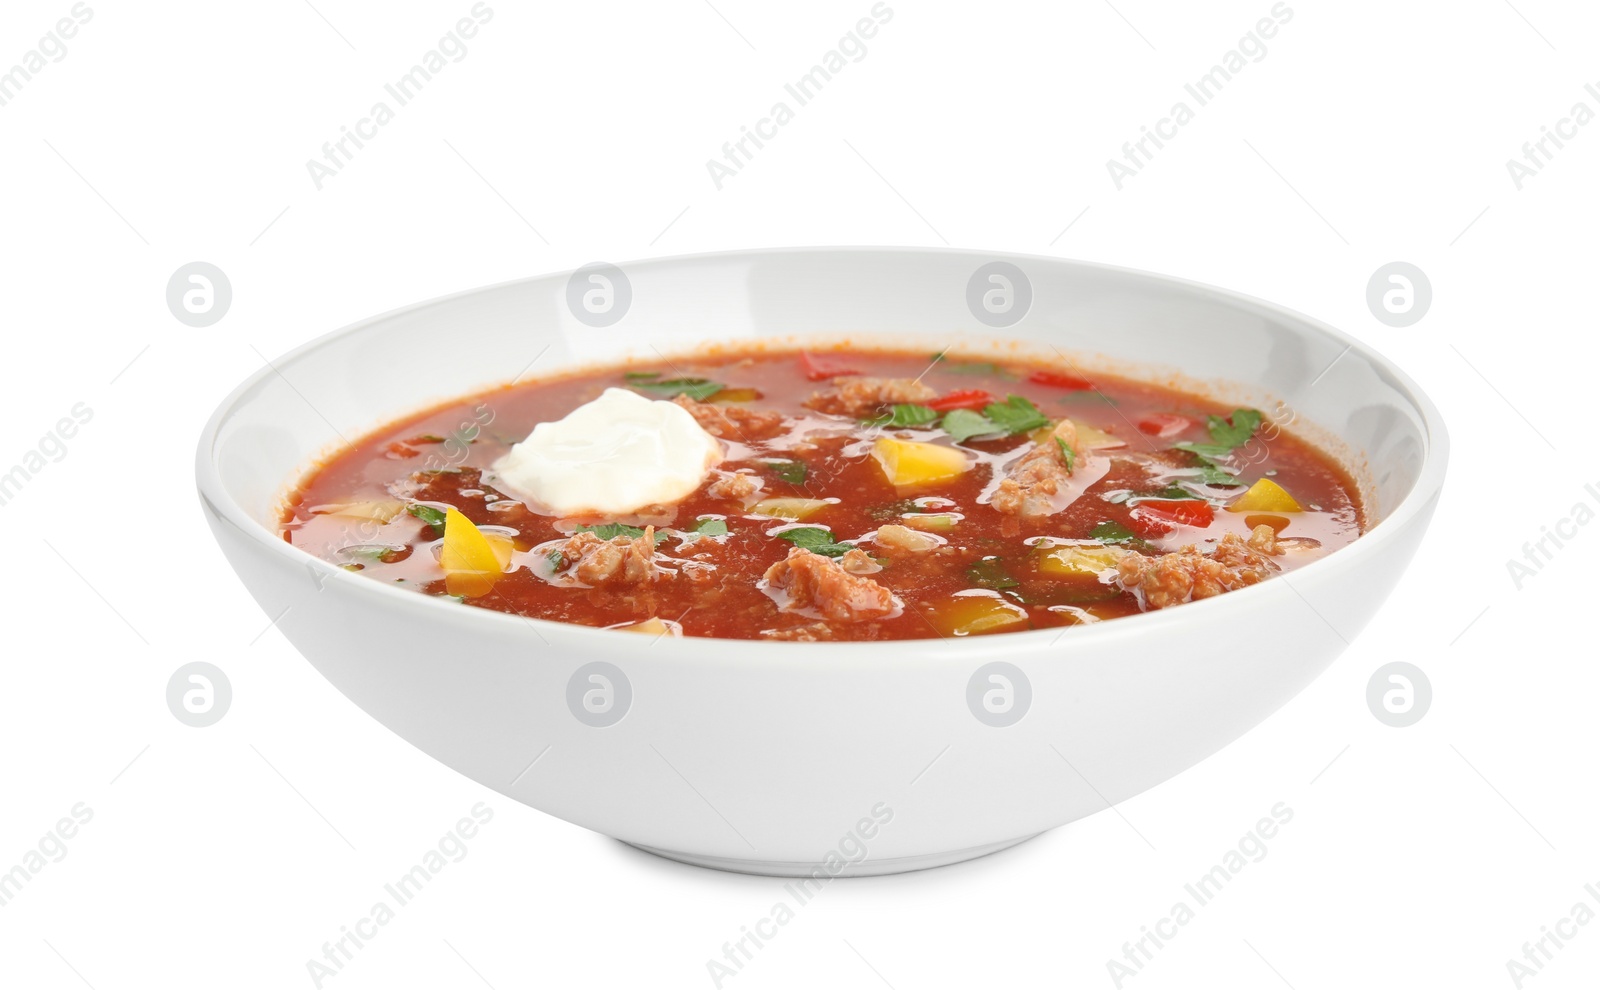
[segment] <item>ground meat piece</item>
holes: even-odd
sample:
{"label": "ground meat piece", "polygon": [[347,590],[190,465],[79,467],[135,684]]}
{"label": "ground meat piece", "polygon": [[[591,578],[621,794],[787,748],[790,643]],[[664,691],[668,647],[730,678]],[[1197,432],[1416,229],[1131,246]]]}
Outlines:
{"label": "ground meat piece", "polygon": [[697,401],[680,393],[672,400],[691,414],[705,431],[718,438],[747,441],[769,439],[781,431],[784,423],[784,416],[778,412],[747,409],[737,405],[719,405]]}
{"label": "ground meat piece", "polygon": [[[1051,435],[1011,463],[991,502],[995,509],[1005,515],[1031,517],[1050,514],[1054,508],[1054,497],[1058,495],[1081,457],[1076,429],[1071,420],[1063,420],[1053,428]],[[1063,444],[1071,453],[1070,464],[1062,449]]]}
{"label": "ground meat piece", "polygon": [[745,499],[762,488],[763,480],[751,474],[735,473],[725,473],[708,487],[707,492],[712,498]]}
{"label": "ground meat piece", "polygon": [[881,618],[895,613],[901,605],[888,590],[870,578],[850,573],[833,560],[797,546],[790,551],[786,559],[773,564],[763,576],[767,587],[787,592],[788,600],[784,608],[790,610],[814,608],[826,619],[844,621]]}
{"label": "ground meat piece", "polygon": [[1277,531],[1268,525],[1262,524],[1254,528],[1246,541],[1249,547],[1264,554],[1271,555],[1281,555],[1282,551],[1278,546]]}
{"label": "ground meat piece", "polygon": [[639,585],[674,576],[675,572],[657,566],[654,561],[654,527],[647,526],[643,536],[632,538],[620,535],[608,541],[590,532],[578,532],[556,549],[569,564],[575,577],[584,584],[597,587],[608,584]]}
{"label": "ground meat piece", "polygon": [[[1217,595],[1266,580],[1280,568],[1267,555],[1234,533],[1226,533],[1208,555],[1191,544],[1176,552],[1154,557],[1131,553],[1118,564],[1118,580],[1123,588],[1141,593],[1147,608],[1157,609]],[[1262,529],[1271,527],[1259,527],[1251,535],[1254,540]]]}
{"label": "ground meat piece", "polygon": [[828,414],[865,418],[885,406],[902,403],[923,403],[939,395],[936,390],[913,379],[890,379],[867,377],[844,377],[835,379],[833,388],[815,393],[802,403],[805,407]]}
{"label": "ground meat piece", "polygon": [[760,635],[769,639],[784,641],[812,642],[832,639],[832,628],[825,622],[817,622],[784,628],[763,630]]}
{"label": "ground meat piece", "polygon": [[917,531],[901,525],[890,524],[881,526],[877,531],[873,541],[880,545],[892,549],[901,549],[916,552],[934,549],[942,545],[942,540],[934,535]]}

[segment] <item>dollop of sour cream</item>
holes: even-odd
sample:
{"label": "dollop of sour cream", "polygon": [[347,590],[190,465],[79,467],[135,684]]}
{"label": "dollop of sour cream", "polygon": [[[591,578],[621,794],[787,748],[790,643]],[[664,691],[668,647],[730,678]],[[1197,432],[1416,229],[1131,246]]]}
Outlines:
{"label": "dollop of sour cream", "polygon": [[701,427],[690,412],[673,402],[650,400],[626,389],[608,388],[599,398],[578,407],[560,420],[542,423],[493,465],[498,486],[555,515],[625,515],[652,505],[674,503],[696,490],[709,472],[724,456],[720,442]]}

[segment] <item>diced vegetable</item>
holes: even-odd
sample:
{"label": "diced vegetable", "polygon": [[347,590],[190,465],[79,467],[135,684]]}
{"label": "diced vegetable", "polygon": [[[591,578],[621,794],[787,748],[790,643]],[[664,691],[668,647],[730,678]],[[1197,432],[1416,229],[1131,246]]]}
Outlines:
{"label": "diced vegetable", "polygon": [[915,552],[922,552],[935,549],[944,544],[940,538],[902,526],[890,524],[880,527],[874,535],[873,542],[884,547]]}
{"label": "diced vegetable", "polygon": [[778,497],[764,499],[756,503],[750,510],[753,514],[800,520],[807,518],[834,503],[820,499]]}
{"label": "diced vegetable", "polygon": [[1148,538],[1162,535],[1179,526],[1187,526],[1203,528],[1211,525],[1214,519],[1214,512],[1210,503],[1202,500],[1151,500],[1140,501],[1129,514],[1136,531]]}
{"label": "diced vegetable", "polygon": [[724,388],[710,396],[710,401],[716,403],[740,403],[757,401],[762,398],[762,393],[757,389],[745,387],[746,388]]}
{"label": "diced vegetable", "polygon": [[495,534],[485,534],[455,508],[446,509],[444,541],[441,550],[440,563],[446,573],[447,590],[449,594],[467,597],[478,597],[488,593],[510,564],[512,549],[511,539]]}
{"label": "diced vegetable", "polygon": [[405,503],[394,500],[366,500],[318,507],[312,511],[317,514],[329,515],[342,518],[362,519],[387,524],[407,509]]}
{"label": "diced vegetable", "polygon": [[953,529],[960,519],[958,515],[950,513],[906,513],[900,517],[903,525],[914,528],[931,531],[947,531]]}
{"label": "diced vegetable", "polygon": [[1127,446],[1126,441],[1107,432],[1078,420],[1073,420],[1077,434],[1079,447],[1083,449],[1102,449],[1117,448]]}
{"label": "diced vegetable", "polygon": [[1279,513],[1302,511],[1301,506],[1286,490],[1270,479],[1262,478],[1256,482],[1241,496],[1226,507],[1230,512],[1256,512]]}
{"label": "diced vegetable", "polygon": [[946,412],[957,409],[980,410],[994,402],[994,398],[989,392],[979,389],[963,389],[951,392],[928,403],[926,407],[939,412]]}
{"label": "diced vegetable", "polygon": [[616,631],[645,634],[653,636],[660,636],[664,635],[681,636],[681,628],[677,623],[665,621],[655,616],[640,622],[613,627]]}
{"label": "diced vegetable", "polygon": [[809,381],[822,381],[842,376],[859,375],[859,371],[841,359],[824,357],[802,351],[799,358],[802,371]]}
{"label": "diced vegetable", "polygon": [[1253,514],[1245,517],[1244,524],[1252,530],[1262,525],[1266,525],[1276,533],[1280,533],[1289,525],[1290,520],[1282,516],[1267,514]]}
{"label": "diced vegetable", "polygon": [[1153,413],[1141,419],[1137,425],[1141,432],[1164,439],[1179,435],[1191,427],[1192,421],[1187,417],[1175,414],[1161,413]]}
{"label": "diced vegetable", "polygon": [[1058,388],[1073,390],[1084,390],[1093,388],[1092,383],[1079,376],[1062,372],[1041,369],[1030,373],[1027,380],[1033,383]]}
{"label": "diced vegetable", "polygon": [[1038,570],[1042,574],[1058,577],[1096,576],[1107,569],[1115,568],[1125,551],[1110,547],[1071,546],[1049,548],[1039,559]]}
{"label": "diced vegetable", "polygon": [[888,480],[898,488],[913,487],[937,482],[958,476],[968,470],[971,465],[965,453],[954,448],[931,443],[902,440],[890,437],[881,437],[874,442],[872,454]]}
{"label": "diced vegetable", "polygon": [[1026,628],[1031,624],[1024,608],[1001,599],[997,593],[990,591],[970,591],[955,594],[939,602],[929,616],[929,621],[942,635],[958,637]]}

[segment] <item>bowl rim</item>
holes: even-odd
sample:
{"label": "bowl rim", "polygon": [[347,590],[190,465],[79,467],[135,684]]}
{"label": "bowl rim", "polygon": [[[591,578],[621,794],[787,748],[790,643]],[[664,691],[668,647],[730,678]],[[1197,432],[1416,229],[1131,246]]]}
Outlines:
{"label": "bowl rim", "polygon": [[[1356,353],[1388,378],[1419,414],[1423,426],[1424,456],[1415,484],[1396,507],[1350,544],[1296,570],[1297,579],[1362,566],[1430,506],[1442,489],[1449,453],[1448,433],[1440,411],[1413,379],[1384,355],[1329,324],[1281,305],[1237,291],[1189,279],[1129,267],[1055,256],[951,247],[859,245],[772,247],[667,255],[616,263],[622,269],[759,257],[886,253],[904,255],[972,256],[1062,266],[1139,278],[1161,285],[1195,291],[1234,306],[1261,310],[1346,346],[1340,354]],[[319,335],[266,363],[229,392],[209,417],[198,439],[195,480],[202,503],[217,517],[286,563],[320,572],[319,589],[332,582],[345,591],[397,608],[419,609],[443,622],[494,623],[503,634],[532,635],[549,646],[548,631],[576,648],[618,646],[614,630],[461,605],[360,577],[297,548],[252,517],[228,495],[216,463],[215,448],[222,427],[249,393],[289,364],[342,337],[390,319],[474,295],[534,282],[570,277],[576,268],[502,281],[453,292],[388,310]],[[1275,579],[1183,605],[1183,609],[1163,609],[1080,626],[1009,632],[994,636],[801,642],[713,637],[659,637],[650,644],[655,657],[705,660],[730,649],[757,649],[772,659],[808,654],[805,663],[815,664],[820,650],[837,655],[849,649],[894,647],[919,660],[932,652],[957,656],[1003,653],[1016,657],[1049,649],[1070,629],[1078,647],[1156,631],[1173,623],[1225,618],[1222,608],[1244,611],[1266,604],[1274,586],[1288,583],[1286,574]],[[1349,639],[1323,617],[1335,634],[1348,643]],[[727,655],[723,658],[744,664],[749,658]]]}

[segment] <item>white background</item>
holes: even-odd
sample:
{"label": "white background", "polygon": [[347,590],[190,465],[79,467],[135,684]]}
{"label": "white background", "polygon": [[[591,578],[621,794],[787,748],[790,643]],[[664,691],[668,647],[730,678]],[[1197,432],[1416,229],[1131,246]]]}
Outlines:
{"label": "white background", "polygon": [[[80,401],[94,417],[4,508],[4,681],[0,693],[0,871],[12,867],[78,801],[95,817],[0,913],[0,985],[20,987],[308,987],[310,960],[479,800],[494,808],[494,821],[327,986],[712,986],[705,963],[778,900],[779,882],[669,865],[490,793],[419,754],[346,701],[293,652],[233,578],[204,528],[190,482],[193,441],[216,401],[267,358],[347,322],[438,294],[584,263],[756,245],[943,244],[1100,260],[1218,283],[1324,318],[1392,356],[1436,398],[1453,430],[1451,475],[1433,531],[1387,607],[1322,678],[1243,740],[1148,794],[989,859],[926,873],[829,885],[727,987],[1113,986],[1106,967],[1280,800],[1295,816],[1255,862],[1126,985],[1137,987],[1513,987],[1506,964],[1600,883],[1592,617],[1600,526],[1589,525],[1518,591],[1505,562],[1594,495],[1596,190],[1600,124],[1587,125],[1519,192],[1504,165],[1600,82],[1594,5],[1537,0],[1420,4],[1291,0],[1291,23],[1120,192],[1105,167],[1270,10],[1269,0],[1187,4],[1132,0],[928,7],[892,0],[893,20],[720,192],[705,167],[869,11],[869,0],[767,5],[741,0],[535,6],[492,0],[493,21],[320,192],[305,169],[472,6],[367,0],[91,5],[93,20],[0,111],[5,471]],[[180,725],[162,698],[171,672],[194,659],[225,668],[236,694],[228,716],[205,730]],[[1379,665],[1402,658],[1428,672],[1434,706],[1413,728],[1386,728],[1365,707],[1365,684]],[[1384,327],[1364,304],[1368,276],[1394,259],[1416,263],[1432,278],[1433,309],[1412,328]],[[233,309],[210,329],[180,325],[163,302],[169,275],[201,259],[232,277]],[[12,0],[0,8],[0,70],[23,56],[70,8],[69,0]],[[1589,924],[1525,986],[1591,987],[1600,971],[1600,923]]]}

